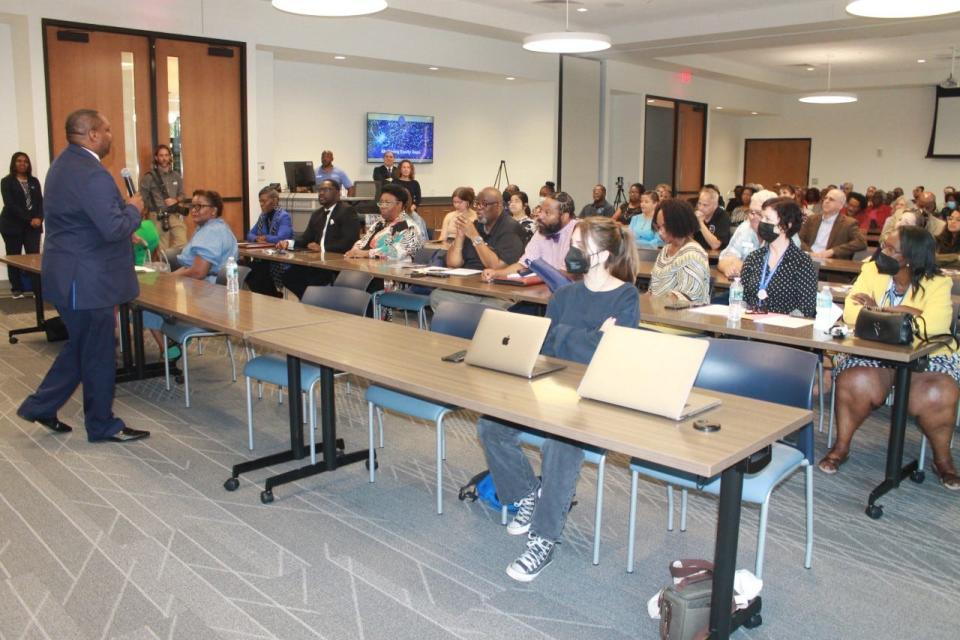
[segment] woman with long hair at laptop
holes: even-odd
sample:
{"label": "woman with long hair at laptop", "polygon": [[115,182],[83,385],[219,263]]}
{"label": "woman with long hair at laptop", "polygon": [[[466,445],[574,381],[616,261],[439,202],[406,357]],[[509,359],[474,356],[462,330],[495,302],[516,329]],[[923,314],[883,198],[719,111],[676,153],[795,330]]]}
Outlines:
{"label": "woman with long hair at laptop", "polygon": [[[615,325],[637,327],[639,322],[639,298],[634,283],[638,265],[635,243],[628,229],[608,218],[590,216],[580,221],[573,232],[571,246],[565,261],[566,270],[572,274],[581,274],[583,279],[556,290],[547,307],[547,316],[552,322],[542,349],[543,354],[586,364],[590,361],[606,328]],[[510,535],[527,535],[526,550],[506,568],[510,578],[523,582],[530,582],[551,562],[574,494],[583,458],[583,450],[575,444],[548,437],[542,448],[541,481],[535,474],[519,443],[520,430],[514,425],[483,416],[478,422],[478,432],[498,494],[504,503],[513,502],[517,508],[515,518],[506,526]]]}

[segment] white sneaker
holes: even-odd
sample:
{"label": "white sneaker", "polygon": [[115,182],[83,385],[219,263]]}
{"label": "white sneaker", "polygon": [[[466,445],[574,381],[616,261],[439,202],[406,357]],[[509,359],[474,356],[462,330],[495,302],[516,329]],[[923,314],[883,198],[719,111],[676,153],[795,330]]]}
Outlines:
{"label": "white sneaker", "polygon": [[512,579],[522,582],[532,582],[551,561],[557,543],[529,533],[526,551],[507,567],[506,572]]}
{"label": "white sneaker", "polygon": [[517,507],[516,515],[507,526],[507,532],[511,535],[522,535],[527,534],[530,528],[534,512],[536,501],[540,495],[539,487],[536,491],[532,492],[513,504]]}

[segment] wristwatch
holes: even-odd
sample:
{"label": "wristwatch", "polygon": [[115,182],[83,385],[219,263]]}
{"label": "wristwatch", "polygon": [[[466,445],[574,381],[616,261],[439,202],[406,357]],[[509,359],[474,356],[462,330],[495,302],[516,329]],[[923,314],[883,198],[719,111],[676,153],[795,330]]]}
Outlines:
{"label": "wristwatch", "polygon": [[486,244],[483,238],[479,236],[472,241],[475,247],[479,247],[485,244]]}

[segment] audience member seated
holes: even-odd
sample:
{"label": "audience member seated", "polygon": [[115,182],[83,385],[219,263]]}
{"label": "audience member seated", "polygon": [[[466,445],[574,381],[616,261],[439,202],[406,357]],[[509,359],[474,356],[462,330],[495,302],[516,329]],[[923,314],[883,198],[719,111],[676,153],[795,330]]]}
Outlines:
{"label": "audience member seated", "polygon": [[661,202],[672,197],[672,186],[665,183],[658,183],[654,189],[658,195]]}
{"label": "audience member seated", "polygon": [[541,259],[552,267],[562,271],[566,269],[564,261],[570,246],[572,234],[577,222],[574,200],[563,191],[547,198],[540,207],[540,212],[536,222],[537,230],[527,244],[522,255],[518,261],[502,268],[484,268],[482,275],[483,280],[490,281],[523,271],[534,260]]}
{"label": "audience member seated", "polygon": [[621,204],[619,208],[614,214],[613,219],[619,223],[625,225],[629,225],[632,218],[637,215],[640,215],[642,211],[641,202],[641,197],[644,192],[644,186],[640,183],[633,183],[628,189],[627,202]]}
{"label": "audience member seated", "polygon": [[149,219],[148,212],[144,209],[140,226],[134,233],[132,238],[134,253],[134,265],[142,265],[146,262],[153,260],[154,253],[158,247],[160,238],[158,230],[153,221]]}
{"label": "audience member seated", "polygon": [[[944,200],[944,207],[940,212],[940,217],[945,220],[949,218],[951,213],[957,209],[957,197],[955,191],[949,191],[945,193]],[[952,189],[952,187],[947,187],[947,189]]]}
{"label": "audience member seated", "polygon": [[421,187],[419,183],[415,178],[415,165],[409,160],[404,160],[400,162],[396,182],[407,189],[410,192],[412,209],[416,211],[421,201]]}
{"label": "audience member seated", "polygon": [[748,308],[755,311],[815,317],[816,313],[816,300],[818,289],[817,275],[818,271],[810,257],[792,241],[803,224],[802,210],[793,198],[778,198],[764,202],[757,233],[766,245],[750,253],[744,261],[741,273],[741,280],[744,290],[744,300]]}
{"label": "audience member seated", "polygon": [[876,189],[872,195],[867,198],[869,204],[866,210],[866,216],[870,225],[870,230],[877,232],[883,229],[886,219],[891,215],[892,211],[891,207],[885,202],[887,196],[883,190]]}
{"label": "audience member seated", "polygon": [[[566,261],[568,271],[584,275],[583,279],[556,291],[548,304],[546,315],[552,321],[541,353],[586,364],[590,361],[604,331],[611,326],[637,327],[639,322],[639,301],[634,282],[637,266],[636,250],[627,229],[608,219],[589,217],[577,222]],[[520,430],[516,425],[484,416],[478,421],[478,433],[497,492],[503,504],[513,502],[518,510],[506,530],[509,535],[526,535],[526,550],[506,568],[506,573],[513,579],[522,582],[533,581],[553,560],[575,492],[583,456],[581,446],[548,436],[542,448],[539,478],[519,444]]]}
{"label": "audience member seated", "polygon": [[[931,234],[908,226],[892,233],[877,252],[874,262],[865,263],[846,300],[843,320],[852,326],[863,308],[913,314],[922,319],[928,336],[950,333],[953,313],[951,298],[952,279],[942,274],[935,260],[935,242]],[[917,424],[929,440],[933,449],[934,469],[944,487],[960,491],[960,480],[955,469],[950,448],[957,408],[960,373],[960,355],[944,346],[931,354],[925,371],[912,373],[907,412],[917,418]],[[872,411],[883,404],[893,385],[894,372],[889,363],[857,356],[839,355],[834,368],[836,378],[837,442],[818,464],[826,474],[834,474],[848,458],[853,435]]]}
{"label": "audience member seated", "polygon": [[452,198],[452,202],[454,209],[445,215],[442,222],[440,239],[443,243],[443,248],[448,249],[452,245],[457,233],[456,220],[458,216],[464,216],[467,221],[471,223],[476,220],[476,212],[472,207],[476,196],[474,190],[470,187],[459,187],[453,191]]}
{"label": "audience member seated", "polygon": [[[289,212],[279,207],[279,193],[273,187],[265,187],[259,193],[260,215],[246,236],[247,242],[268,243],[275,245],[293,238],[292,221]],[[276,297],[281,297],[282,276],[288,265],[273,261],[261,260],[252,260],[251,271],[247,279],[247,286],[251,291]]]}
{"label": "audience member seated", "polygon": [[864,195],[856,192],[852,192],[847,195],[846,205],[843,212],[848,216],[854,218],[857,222],[861,230],[864,234],[876,227],[876,223],[868,217],[867,200]]}
{"label": "audience member seated", "polygon": [[745,221],[750,211],[750,202],[754,192],[753,188],[746,184],[741,191],[740,197],[735,201],[737,206],[731,211],[731,225],[738,225]]}
{"label": "audience member seated", "polygon": [[706,250],[721,250],[726,247],[731,237],[730,222],[730,214],[719,205],[719,193],[714,189],[705,186],[700,192],[696,207],[695,215],[698,222],[698,228],[693,238]]}
{"label": "audience member seated", "polygon": [[658,232],[654,229],[653,222],[657,206],[660,200],[656,191],[642,193],[639,200],[640,213],[630,217],[629,226],[638,248],[658,249],[663,246],[663,241]]}
{"label": "audience member seated", "polygon": [[321,165],[316,172],[316,184],[320,184],[325,180],[333,180],[347,190],[347,196],[355,196],[355,188],[353,183],[345,172],[341,169],[333,165],[334,156],[332,151],[326,150],[321,153]]}
{"label": "audience member seated", "polygon": [[656,297],[670,296],[677,299],[706,304],[710,298],[710,272],[707,255],[702,246],[693,239],[700,223],[690,204],[680,199],[669,199],[659,202],[654,219],[655,227],[664,243],[651,273],[649,292]]}
{"label": "audience member seated", "polygon": [[391,151],[386,151],[383,156],[383,164],[375,168],[372,176],[374,181],[380,183],[389,183],[396,179],[399,175],[399,168],[395,163],[395,154]]}
{"label": "audience member seated", "polygon": [[[452,245],[446,255],[446,265],[452,268],[483,269],[501,269],[518,261],[524,250],[521,226],[509,215],[504,215],[501,194],[495,187],[487,187],[480,191],[476,204],[477,220],[471,223],[464,215],[457,218],[457,234]],[[509,301],[483,296],[479,296],[438,289],[431,292],[431,305],[434,309],[444,300],[476,303],[503,309],[511,305]]]}
{"label": "audience member seated", "polygon": [[795,186],[787,183],[783,183],[777,186],[777,193],[779,197],[785,197],[793,199],[801,204],[798,196],[799,192]]}
{"label": "audience member seated", "polygon": [[398,260],[411,256],[424,245],[424,239],[414,220],[403,211],[410,198],[409,191],[396,183],[388,183],[383,185],[380,197],[377,203],[381,216],[376,221],[344,256],[348,258],[362,258]]}
{"label": "audience member seated", "polygon": [[[409,190],[407,192],[409,196],[407,202],[404,206],[404,213],[412,219],[425,243],[431,239],[426,222],[416,211]],[[396,184],[405,189],[407,188],[402,182],[398,181]]]}
{"label": "audience member seated", "polygon": [[940,254],[955,254],[960,253],[960,211],[952,211],[947,219],[946,224],[944,229],[937,238],[937,246],[936,251]]}
{"label": "audience member seated", "polygon": [[544,185],[540,188],[539,193],[539,197],[543,199],[543,198],[552,197],[556,195],[556,186],[554,182],[550,181],[546,181]]}
{"label": "audience member seated", "polygon": [[[173,271],[173,275],[215,283],[219,272],[230,257],[237,259],[239,254],[236,237],[230,227],[221,218],[223,211],[223,200],[218,192],[210,190],[197,190],[193,192],[190,214],[196,228],[194,235],[182,249],[177,258],[177,268]],[[150,330],[158,344],[162,358],[163,350],[163,337],[159,330],[163,321],[160,315],[145,311],[143,315],[143,326]],[[168,354],[173,361],[180,356],[177,348],[169,350]]]}
{"label": "audience member seated", "polygon": [[921,191],[917,197],[917,207],[913,207],[905,196],[895,201],[893,207],[893,213],[887,220],[881,233],[881,242],[885,240],[893,230],[899,228],[902,217],[909,211],[914,213],[917,217],[915,225],[926,230],[934,237],[938,237],[945,227],[945,222],[936,216],[937,211],[934,193]]}
{"label": "audience member seated", "polygon": [[537,221],[532,217],[527,194],[521,190],[511,195],[507,205],[512,218],[520,225],[522,232],[522,240],[525,245],[533,235],[537,227]]}
{"label": "audience member seated", "polygon": [[583,207],[579,215],[580,218],[595,216],[610,217],[614,215],[614,208],[606,199],[606,190],[605,186],[601,184],[596,184],[592,191],[593,201]]}
{"label": "audience member seated", "polygon": [[856,220],[842,213],[842,209],[846,203],[847,198],[843,191],[835,188],[828,191],[821,204],[821,213],[810,215],[801,228],[799,234],[802,248],[807,251],[815,258],[826,258],[849,259],[858,251],[864,249],[867,245]]}
{"label": "audience member seated", "polygon": [[803,200],[803,206],[804,218],[805,220],[812,215],[821,213],[821,193],[816,187],[810,187],[805,192]]}
{"label": "audience member seated", "polygon": [[[728,246],[719,254],[718,270],[729,278],[740,275],[743,263],[747,256],[761,246],[761,241],[757,232],[764,203],[777,197],[774,192],[767,190],[760,190],[753,194],[750,201],[750,207],[746,223],[738,226],[732,236]],[[799,241],[794,235],[793,240],[799,247]]]}
{"label": "audience member seated", "polygon": [[841,184],[840,188],[846,197],[847,196],[854,191],[854,187],[853,183],[848,181]]}
{"label": "audience member seated", "polygon": [[[318,188],[318,196],[319,208],[312,212],[307,226],[299,242],[304,249],[313,252],[347,253],[359,238],[362,224],[352,205],[340,201],[341,185],[333,179],[321,181]],[[300,299],[308,286],[322,286],[332,284],[337,274],[335,272],[303,265],[291,265],[289,269],[282,274],[282,284]],[[292,240],[277,242],[277,249],[292,249],[294,244]]]}

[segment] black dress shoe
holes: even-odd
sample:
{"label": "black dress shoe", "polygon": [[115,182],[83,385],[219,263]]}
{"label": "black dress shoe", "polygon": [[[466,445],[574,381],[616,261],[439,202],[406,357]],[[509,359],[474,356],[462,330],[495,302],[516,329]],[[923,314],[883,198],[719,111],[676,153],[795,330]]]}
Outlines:
{"label": "black dress shoe", "polygon": [[72,427],[60,421],[56,417],[50,418],[30,418],[22,414],[18,410],[17,415],[21,418],[29,422],[34,422],[43,426],[57,433],[67,433],[72,431]]}
{"label": "black dress shoe", "polygon": [[111,436],[104,439],[106,441],[122,443],[142,439],[151,436],[149,431],[133,429],[125,426],[121,431]]}

